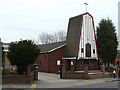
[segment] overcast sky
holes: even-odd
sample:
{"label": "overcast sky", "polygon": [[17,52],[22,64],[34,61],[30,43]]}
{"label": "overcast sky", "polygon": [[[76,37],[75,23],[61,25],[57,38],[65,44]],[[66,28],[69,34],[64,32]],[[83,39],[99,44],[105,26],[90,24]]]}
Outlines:
{"label": "overcast sky", "polygon": [[88,7],[88,12],[93,16],[95,24],[95,26],[97,26],[101,19],[105,19],[109,17],[113,22],[117,30],[118,28],[118,1],[120,1],[120,0],[0,0],[0,37],[2,40],[2,42],[9,43],[12,41],[17,41],[21,39],[29,39],[36,40],[38,39],[38,35],[42,33],[42,32],[51,33],[51,34],[60,30],[68,31],[67,30],[69,18],[80,14],[85,13],[85,7],[84,2],[86,2],[89,4]]}

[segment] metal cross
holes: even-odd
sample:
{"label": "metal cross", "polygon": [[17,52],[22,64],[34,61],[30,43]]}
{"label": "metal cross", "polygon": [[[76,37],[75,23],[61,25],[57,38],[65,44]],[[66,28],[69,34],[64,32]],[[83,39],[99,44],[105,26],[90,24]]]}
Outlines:
{"label": "metal cross", "polygon": [[88,3],[84,3],[86,7],[86,13],[87,11],[87,7]]}

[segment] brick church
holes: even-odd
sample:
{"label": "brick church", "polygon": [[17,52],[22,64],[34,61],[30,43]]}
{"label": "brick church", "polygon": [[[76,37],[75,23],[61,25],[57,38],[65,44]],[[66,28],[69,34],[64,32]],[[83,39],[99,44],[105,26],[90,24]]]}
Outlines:
{"label": "brick church", "polygon": [[61,64],[65,64],[67,69],[68,70],[72,70],[79,71],[84,69],[84,65],[86,64],[88,65],[88,69],[90,70],[94,69],[98,69],[98,57],[96,41],[95,30],[94,25],[94,21],[92,15],[88,13],[85,13],[71,18],[69,20],[67,35],[67,37],[66,41],[53,43],[48,44],[38,45],[38,47],[40,50],[40,54],[36,61],[36,65],[37,63],[39,68],[38,68],[40,72],[57,73],[59,73]]}

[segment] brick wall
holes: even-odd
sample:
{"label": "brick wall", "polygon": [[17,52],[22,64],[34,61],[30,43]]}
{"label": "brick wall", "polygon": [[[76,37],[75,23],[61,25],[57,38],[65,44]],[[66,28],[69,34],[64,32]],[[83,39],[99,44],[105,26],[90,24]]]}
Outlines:
{"label": "brick wall", "polygon": [[[2,82],[3,84],[8,83],[28,83],[28,76],[26,75],[5,75],[7,76],[2,76]],[[34,75],[31,75],[31,81],[35,80],[34,79]]]}
{"label": "brick wall", "polygon": [[93,74],[89,74],[89,78],[91,79],[98,78],[102,78],[113,77],[113,74],[109,73],[105,73],[101,72],[102,73]]}
{"label": "brick wall", "polygon": [[26,83],[27,81],[27,75],[16,75],[18,76],[12,75],[14,76],[2,76],[2,81],[3,85],[5,83]]}
{"label": "brick wall", "polygon": [[46,53],[41,53],[37,59],[35,63],[36,64],[38,64],[38,71],[43,72],[48,72],[48,54]]}
{"label": "brick wall", "polygon": [[83,79],[84,77],[84,72],[79,73],[81,72],[73,72],[69,71],[65,73],[65,78],[68,79]]}
{"label": "brick wall", "polygon": [[80,72],[71,71],[67,71],[65,65],[62,65],[62,79],[87,79],[88,77],[88,71],[87,73],[88,69],[88,65],[87,67],[86,65],[84,71]]}
{"label": "brick wall", "polygon": [[[84,71],[68,71],[66,70],[66,66],[64,65],[62,65],[62,79],[87,79],[100,78],[113,77],[113,74],[112,73],[104,72],[100,72],[88,73],[88,66],[86,65],[84,65]],[[101,69],[103,69],[102,67]]]}
{"label": "brick wall", "polygon": [[[84,65],[86,64],[83,64],[87,61],[89,62],[88,67],[89,70],[97,70],[98,68],[98,61],[97,60],[84,60],[82,59],[77,61],[77,65],[76,63],[76,59],[65,59],[67,60],[63,59],[62,61],[62,65],[63,63],[66,67],[67,69],[68,64],[68,60],[71,62],[73,62],[73,65],[70,65],[70,70],[73,71],[75,70],[75,67],[76,67],[77,72],[78,71],[80,71],[84,70]],[[75,65],[76,65],[76,66],[75,66]]]}
{"label": "brick wall", "polygon": [[38,71],[43,72],[55,73],[59,73],[60,67],[60,65],[57,65],[57,60],[60,60],[60,64],[61,62],[61,58],[63,57],[64,53],[64,47],[63,47],[61,48],[60,48],[51,52],[47,53],[41,53],[37,59],[35,63],[38,64]]}
{"label": "brick wall", "polygon": [[[33,73],[32,75],[31,70],[32,65],[31,64],[27,66],[27,74],[25,75],[8,75],[2,76],[2,81],[3,85],[5,83],[32,83],[30,82],[38,79],[38,69],[39,68],[34,68],[35,73]],[[36,65],[34,65],[34,67],[38,66]]]}

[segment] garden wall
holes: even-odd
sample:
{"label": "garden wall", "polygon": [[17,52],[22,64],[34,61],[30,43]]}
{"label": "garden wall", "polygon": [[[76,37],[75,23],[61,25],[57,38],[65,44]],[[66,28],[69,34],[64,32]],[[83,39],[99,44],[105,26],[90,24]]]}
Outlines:
{"label": "garden wall", "polygon": [[[113,74],[105,71],[105,67],[103,66],[101,66],[101,70],[97,71],[94,70],[91,72],[88,71],[88,66],[86,66],[84,67],[84,71],[67,71],[65,65],[63,65],[62,68],[60,75],[61,78],[64,79],[89,79],[100,78],[113,77]],[[94,72],[93,73],[93,71],[94,71]]]}
{"label": "garden wall", "polygon": [[25,75],[6,75],[2,76],[2,81],[3,85],[5,83],[31,83],[31,81],[38,80],[38,70],[37,65],[34,65],[34,73],[31,73],[31,65],[28,66],[27,74]]}
{"label": "garden wall", "polygon": [[5,75],[7,76],[2,76],[2,81],[3,85],[5,83],[26,83],[27,81],[27,75]]}

